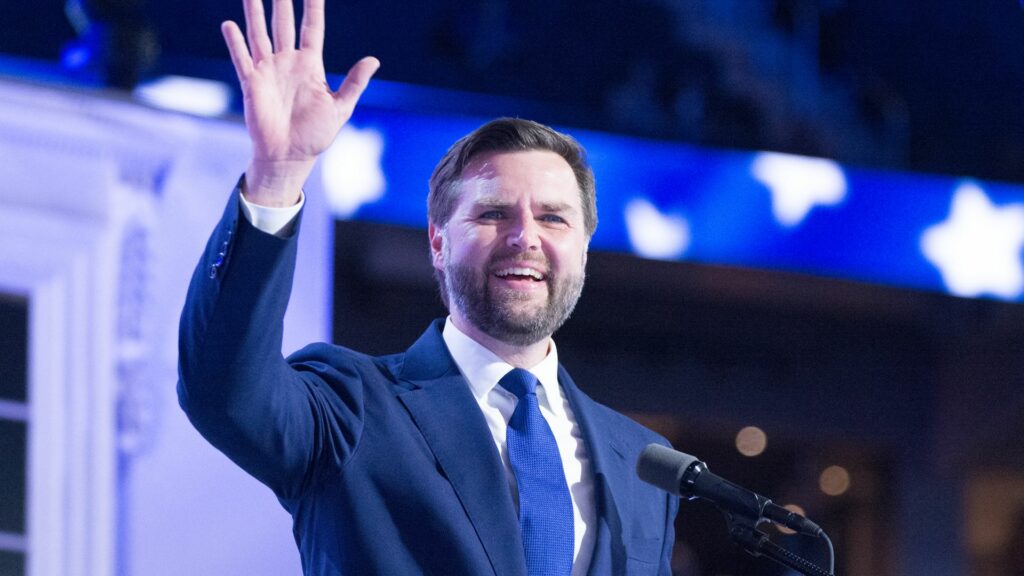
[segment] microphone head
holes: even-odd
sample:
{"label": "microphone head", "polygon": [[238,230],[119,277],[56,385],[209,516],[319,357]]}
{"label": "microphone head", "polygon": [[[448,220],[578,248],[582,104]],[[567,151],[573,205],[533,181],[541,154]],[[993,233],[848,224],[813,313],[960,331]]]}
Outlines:
{"label": "microphone head", "polygon": [[685,474],[691,465],[700,461],[692,456],[658,444],[650,444],[643,450],[638,459],[637,466],[637,473],[640,479],[659,488],[677,496],[682,496],[680,488]]}

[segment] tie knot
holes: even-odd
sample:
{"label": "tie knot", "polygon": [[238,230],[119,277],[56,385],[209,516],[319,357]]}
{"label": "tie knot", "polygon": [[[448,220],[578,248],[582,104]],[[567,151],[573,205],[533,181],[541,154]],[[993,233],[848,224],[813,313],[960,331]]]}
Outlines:
{"label": "tie knot", "polygon": [[514,368],[501,378],[498,384],[521,399],[525,395],[534,393],[538,382],[537,378],[530,372],[524,369],[518,368]]}

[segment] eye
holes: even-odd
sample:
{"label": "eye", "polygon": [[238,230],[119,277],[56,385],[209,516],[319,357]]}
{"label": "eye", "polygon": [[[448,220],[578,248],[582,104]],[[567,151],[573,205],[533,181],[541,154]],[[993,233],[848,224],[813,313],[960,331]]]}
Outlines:
{"label": "eye", "polygon": [[545,214],[540,217],[540,220],[547,223],[563,224],[567,221],[562,217],[556,214]]}
{"label": "eye", "polygon": [[505,218],[505,212],[498,210],[487,210],[479,215],[479,219],[488,220],[500,220]]}

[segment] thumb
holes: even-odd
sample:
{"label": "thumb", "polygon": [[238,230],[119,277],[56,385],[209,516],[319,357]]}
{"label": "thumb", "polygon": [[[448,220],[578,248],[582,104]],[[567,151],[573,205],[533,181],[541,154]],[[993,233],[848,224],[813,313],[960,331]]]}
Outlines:
{"label": "thumb", "polygon": [[334,94],[335,103],[346,118],[350,115],[360,97],[374,74],[380,68],[380,62],[375,57],[367,56],[355,63],[350,69],[341,85]]}

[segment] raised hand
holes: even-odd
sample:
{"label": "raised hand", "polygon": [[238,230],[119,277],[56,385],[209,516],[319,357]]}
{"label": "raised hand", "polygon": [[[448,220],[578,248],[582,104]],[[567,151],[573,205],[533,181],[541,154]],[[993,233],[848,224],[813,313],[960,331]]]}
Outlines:
{"label": "raised hand", "polygon": [[273,45],[268,34],[262,0],[243,0],[248,44],[237,24],[230,21],[222,23],[222,32],[243,91],[245,120],[253,145],[253,155],[246,173],[245,195],[249,201],[268,206],[288,206],[298,201],[300,189],[311,171],[317,157],[332,143],[338,132],[350,117],[360,96],[379,66],[375,58],[365,57],[354,65],[337,91],[332,91],[326,81],[322,53],[324,34],[324,0],[305,0],[297,49],[292,0],[274,0],[271,18]]}

